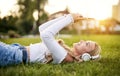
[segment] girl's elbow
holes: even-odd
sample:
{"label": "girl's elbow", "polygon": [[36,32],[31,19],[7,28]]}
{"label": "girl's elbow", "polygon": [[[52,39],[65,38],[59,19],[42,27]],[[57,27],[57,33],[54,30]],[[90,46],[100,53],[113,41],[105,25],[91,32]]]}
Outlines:
{"label": "girl's elbow", "polygon": [[40,24],[39,29],[40,34],[42,32],[42,28]]}
{"label": "girl's elbow", "polygon": [[53,37],[52,33],[51,33],[48,31],[43,31],[41,32],[40,33],[40,38],[43,40],[45,40],[48,39],[46,40],[50,39],[48,40],[53,39]]}

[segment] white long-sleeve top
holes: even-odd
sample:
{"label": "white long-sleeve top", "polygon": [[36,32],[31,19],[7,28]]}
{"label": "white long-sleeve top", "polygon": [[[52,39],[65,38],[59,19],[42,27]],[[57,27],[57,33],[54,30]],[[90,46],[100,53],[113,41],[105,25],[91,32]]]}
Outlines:
{"label": "white long-sleeve top", "polygon": [[47,61],[46,57],[45,56],[45,55],[50,54],[51,54],[53,58],[53,62],[56,63],[61,63],[63,61],[67,54],[67,52],[64,48],[60,46],[56,40],[54,38],[54,34],[55,36],[57,32],[58,32],[63,28],[73,22],[73,19],[71,15],[69,13],[68,15],[62,16],[55,19],[49,21],[43,24],[39,27],[40,37],[42,41],[42,43],[38,43],[30,45],[30,62],[41,62],[43,63]]}
{"label": "white long-sleeve top", "polygon": [[44,43],[38,43],[34,44],[31,44],[30,47],[30,62],[38,62],[45,63],[47,60],[45,56],[51,54],[47,47],[46,47]]}

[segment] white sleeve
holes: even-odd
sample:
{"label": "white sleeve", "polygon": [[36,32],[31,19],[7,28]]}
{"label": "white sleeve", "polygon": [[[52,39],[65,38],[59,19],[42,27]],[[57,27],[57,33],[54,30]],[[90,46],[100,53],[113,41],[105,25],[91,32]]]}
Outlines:
{"label": "white sleeve", "polygon": [[55,41],[54,35],[58,32],[63,28],[67,26],[69,24],[73,22],[73,19],[71,15],[69,14],[65,16],[60,20],[52,24],[43,31],[41,32],[41,36],[40,34],[42,40],[47,47],[50,51],[51,52],[53,57],[54,63],[61,63],[65,58],[67,54],[67,52],[64,48],[60,46],[56,40]]}
{"label": "white sleeve", "polygon": [[39,26],[39,32],[41,32],[51,25],[60,20],[63,19],[64,16],[59,17],[57,18],[44,23],[43,24]]}

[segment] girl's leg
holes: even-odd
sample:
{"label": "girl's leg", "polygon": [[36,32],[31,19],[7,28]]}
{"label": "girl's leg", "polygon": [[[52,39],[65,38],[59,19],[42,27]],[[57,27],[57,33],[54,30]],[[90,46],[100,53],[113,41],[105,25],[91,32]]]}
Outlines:
{"label": "girl's leg", "polygon": [[54,23],[46,29],[40,33],[42,34],[40,35],[42,40],[45,44],[52,54],[54,62],[55,63],[61,63],[66,56],[67,54],[66,50],[58,44],[58,42],[54,39],[54,35],[58,32],[63,28],[69,24],[73,22],[73,19],[71,15],[70,14],[65,16],[64,17],[64,18]]}

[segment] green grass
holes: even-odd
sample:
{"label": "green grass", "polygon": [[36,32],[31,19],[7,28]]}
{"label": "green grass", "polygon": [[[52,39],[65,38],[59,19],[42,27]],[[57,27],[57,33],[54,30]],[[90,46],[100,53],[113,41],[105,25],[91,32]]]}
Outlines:
{"label": "green grass", "polygon": [[[56,64],[37,64],[39,63],[32,64],[28,64],[24,65],[22,64],[14,66],[2,67],[0,69],[0,76],[120,76],[120,35],[88,35],[90,36],[84,35],[80,36],[74,35],[70,38],[62,38],[65,42],[67,44],[70,46],[72,46],[72,43],[75,42],[76,42],[82,39],[85,40],[92,40],[98,42],[101,46],[102,47],[101,58],[99,61],[94,61],[79,63],[74,63]],[[17,42],[23,45],[29,45],[31,43],[41,42],[39,38],[18,38],[16,39],[4,39],[0,40],[1,41],[2,41],[9,44],[11,43],[15,43]]]}

